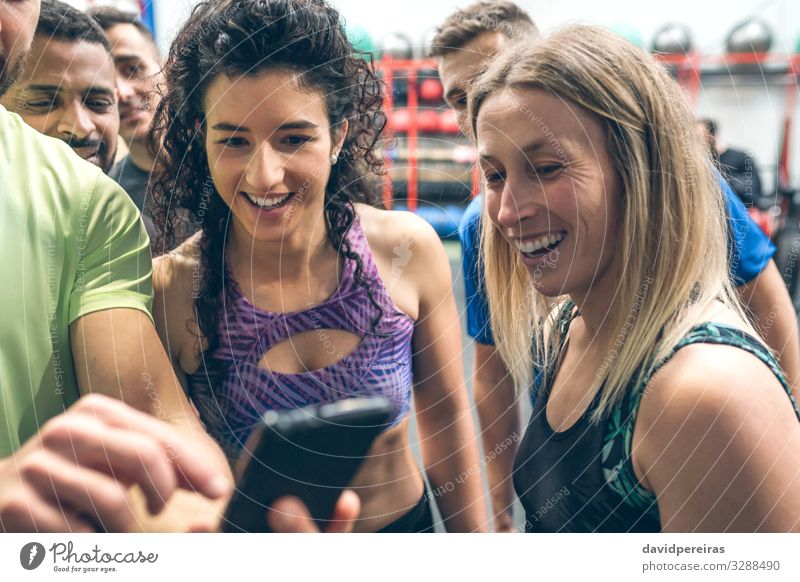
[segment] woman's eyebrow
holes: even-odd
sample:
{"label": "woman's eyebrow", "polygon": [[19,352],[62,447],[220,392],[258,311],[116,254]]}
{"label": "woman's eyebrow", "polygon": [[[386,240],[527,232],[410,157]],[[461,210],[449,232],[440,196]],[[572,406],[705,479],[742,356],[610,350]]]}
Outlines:
{"label": "woman's eyebrow", "polygon": [[[282,123],[276,130],[309,129],[316,129],[320,126],[310,121],[306,120],[301,120]],[[251,130],[245,126],[225,122],[221,122],[212,126],[212,129],[222,131],[227,131],[250,132]]]}

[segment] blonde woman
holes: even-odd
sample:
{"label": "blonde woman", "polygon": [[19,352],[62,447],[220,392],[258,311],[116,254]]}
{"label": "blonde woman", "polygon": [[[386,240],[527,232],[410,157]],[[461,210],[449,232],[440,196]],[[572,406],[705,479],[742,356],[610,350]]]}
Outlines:
{"label": "blonde woman", "polygon": [[492,325],[501,355],[520,389],[532,385],[532,357],[545,370],[534,410],[515,463],[514,485],[526,510],[526,531],[788,531],[800,529],[800,427],[796,405],[776,360],[746,319],[728,277],[724,205],[719,186],[679,88],[650,56],[613,34],[597,28],[576,25],[542,41],[513,48],[495,62],[474,86],[469,103],[486,190],[483,248]]}

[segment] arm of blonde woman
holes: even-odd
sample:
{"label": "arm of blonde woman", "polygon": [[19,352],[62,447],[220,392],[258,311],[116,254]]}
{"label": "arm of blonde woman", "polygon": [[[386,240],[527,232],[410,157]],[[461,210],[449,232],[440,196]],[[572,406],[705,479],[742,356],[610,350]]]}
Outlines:
{"label": "arm of blonde woman", "polygon": [[[71,340],[79,386],[83,394],[94,393],[111,396],[172,425],[202,457],[205,464],[214,467],[232,483],[232,475],[226,459],[220,448],[206,432],[176,377],[153,324],[143,312],[133,309],[110,309],[89,314],[76,321],[71,327]],[[209,527],[218,521],[226,500],[210,501],[198,495],[186,492],[174,496],[165,512],[154,521],[144,516],[141,524],[144,529],[154,531],[197,529],[204,523]]]}
{"label": "arm of blonde woman", "polygon": [[778,356],[782,368],[793,390],[795,399],[800,399],[800,336],[798,332],[797,315],[783,279],[774,261],[770,260],[766,268],[753,280],[738,288],[740,298],[752,313],[753,323],[766,342]]}
{"label": "arm of blonde woman", "polygon": [[452,289],[449,260],[437,235],[426,223],[413,229],[412,257],[405,274],[416,281],[419,292],[419,312],[413,339],[414,363],[414,395],[422,455],[436,501],[442,513],[448,531],[487,531],[487,521],[476,433],[465,385],[461,353],[461,329]]}
{"label": "arm of blonde woman", "polygon": [[672,532],[800,532],[800,425],[787,395],[775,377],[762,362],[736,348],[704,344],[685,347],[655,376],[643,398],[634,434],[633,461],[642,483],[657,496],[663,531]]}

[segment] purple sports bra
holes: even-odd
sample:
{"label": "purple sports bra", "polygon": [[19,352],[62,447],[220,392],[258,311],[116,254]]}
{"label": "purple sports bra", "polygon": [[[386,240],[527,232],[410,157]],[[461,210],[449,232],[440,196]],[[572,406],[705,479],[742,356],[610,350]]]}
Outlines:
{"label": "purple sports bra", "polygon": [[[411,342],[415,322],[394,305],[379,275],[357,217],[347,235],[352,250],[362,258],[364,280],[369,282],[375,300],[383,312],[376,329],[371,329],[378,312],[365,291],[354,279],[355,263],[345,258],[338,288],[327,300],[304,311],[277,314],[261,310],[244,297],[235,281],[230,276],[226,288],[226,306],[218,325],[219,345],[212,355],[214,373],[208,373],[203,362],[197,372],[189,376],[189,392],[207,429],[232,459],[237,457],[252,431],[266,411],[296,408],[311,404],[325,403],[356,396],[384,396],[390,398],[394,408],[391,426],[395,425],[409,412],[412,381],[412,355]],[[354,351],[332,365],[324,368],[295,374],[275,372],[259,366],[260,360],[272,347],[300,332],[331,329],[345,330],[359,336],[363,339]]]}

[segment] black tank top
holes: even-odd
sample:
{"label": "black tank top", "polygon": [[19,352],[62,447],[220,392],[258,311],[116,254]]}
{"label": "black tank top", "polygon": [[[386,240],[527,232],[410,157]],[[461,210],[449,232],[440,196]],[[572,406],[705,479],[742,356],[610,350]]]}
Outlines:
{"label": "black tank top", "polygon": [[[604,416],[601,422],[591,422],[590,418],[599,401],[599,392],[582,417],[567,430],[559,433],[552,430],[546,418],[546,407],[554,374],[552,369],[546,376],[546,384],[541,387],[526,431],[516,457],[513,476],[515,489],[526,512],[526,532],[660,532],[660,520],[655,495],[643,488],[636,478],[631,461],[631,445],[636,418],[643,390],[652,376],[682,347],[695,343],[709,343],[731,345],[750,352],[771,368],[787,392],[799,419],[800,413],[777,363],[763,344],[743,331],[723,324],[706,323],[695,327],[678,343],[669,356],[662,361],[639,384],[630,386],[621,403]],[[568,326],[576,314],[572,302],[567,302],[560,314],[560,345],[563,349]]]}

